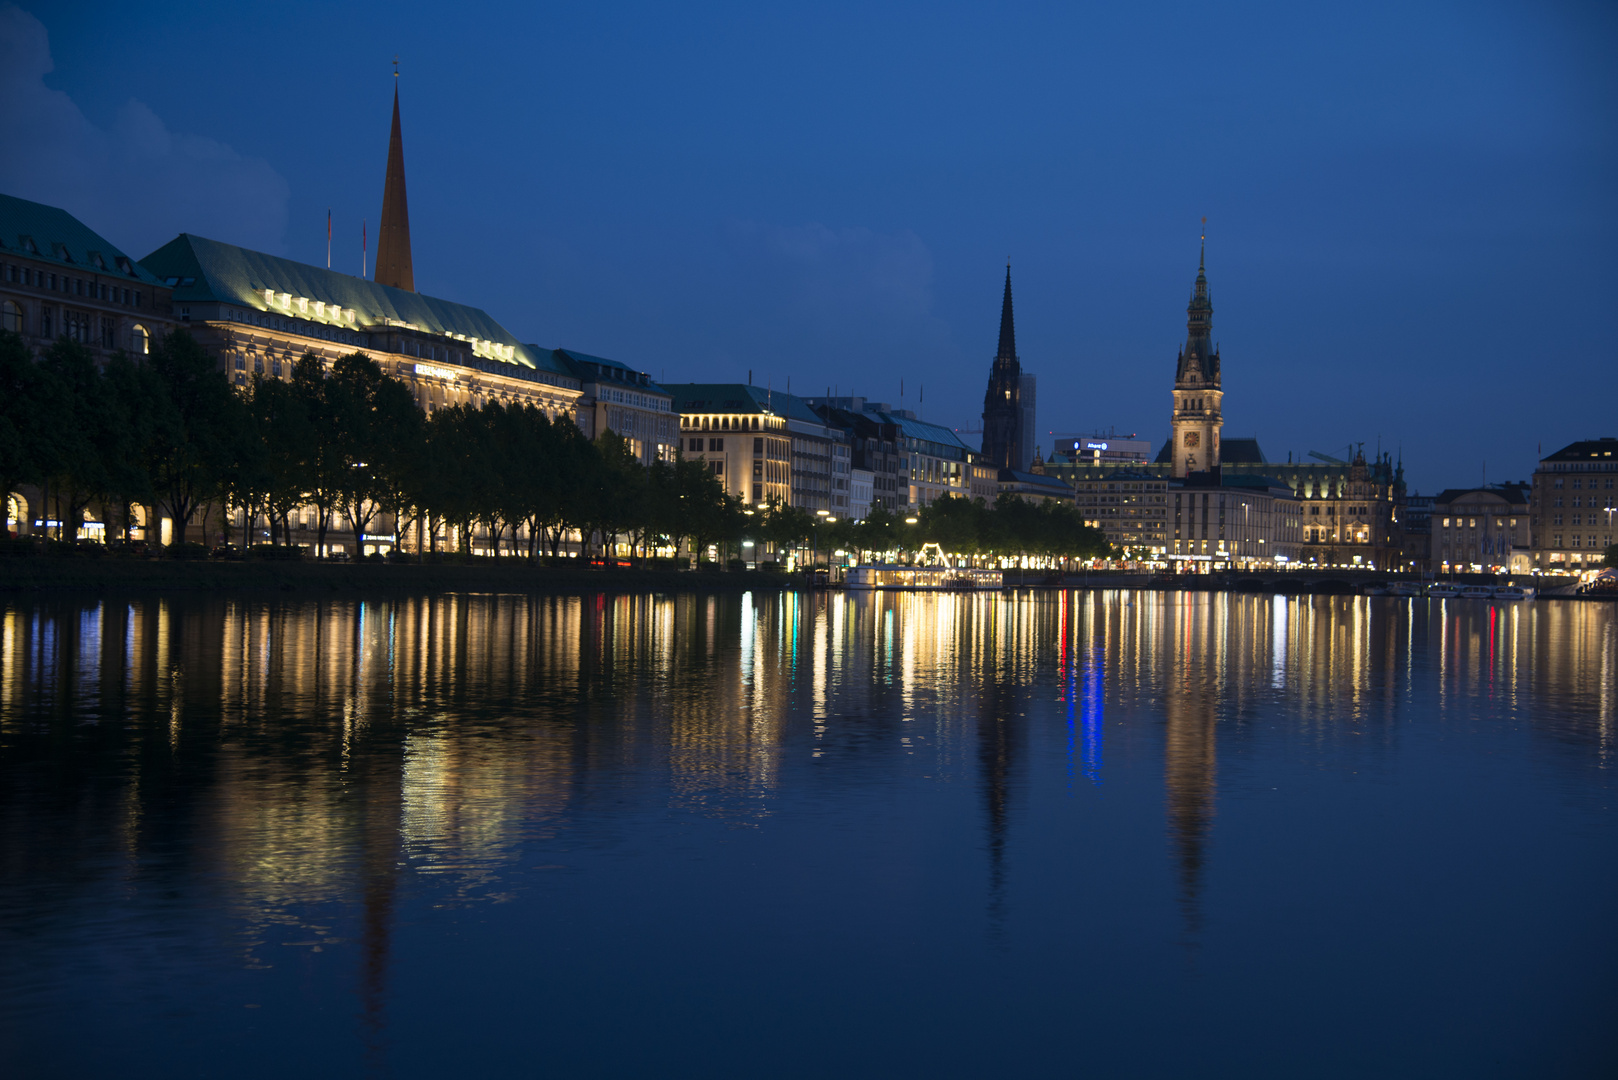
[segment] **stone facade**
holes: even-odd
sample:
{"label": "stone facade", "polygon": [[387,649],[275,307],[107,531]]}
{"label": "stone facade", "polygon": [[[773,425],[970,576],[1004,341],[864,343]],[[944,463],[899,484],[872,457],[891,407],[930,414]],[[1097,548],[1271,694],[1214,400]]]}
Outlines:
{"label": "stone facade", "polygon": [[1606,547],[1618,542],[1618,438],[1605,437],[1575,442],[1541,460],[1532,479],[1531,509],[1532,534],[1530,551],[1533,567],[1542,572],[1580,572],[1600,565]]}

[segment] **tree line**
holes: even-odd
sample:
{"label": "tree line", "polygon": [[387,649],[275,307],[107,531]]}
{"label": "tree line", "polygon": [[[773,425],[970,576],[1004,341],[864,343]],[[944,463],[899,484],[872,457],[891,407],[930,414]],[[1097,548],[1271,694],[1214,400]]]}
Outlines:
{"label": "tree line", "polygon": [[928,544],[966,556],[1033,555],[1064,559],[1107,554],[1102,534],[1085,526],[1074,507],[1003,497],[992,506],[949,498],[922,509],[912,523],[876,509],[861,523],[774,503],[748,506],[726,492],[704,463],[679,457],[642,466],[625,440],[609,430],[588,440],[573,421],[525,404],[446,407],[426,415],[406,386],[361,352],[326,363],[312,352],[296,362],[287,381],[255,374],[239,393],[209,353],[183,328],[157,340],[147,357],[116,354],[101,366],[83,345],[61,338],[36,359],[18,334],[0,331],[0,483],[7,492],[34,485],[73,539],[87,507],[101,506],[109,538],[129,533],[135,505],[154,507],[174,521],[177,539],[199,516],[206,532],[220,510],[227,539],[237,510],[268,525],[268,545],[292,546],[300,513],[312,511],[316,552],[338,535],[362,552],[366,535],[385,521],[396,537],[419,536],[421,553],[467,549],[474,534],[495,554],[557,557],[572,536],[585,554],[611,555],[622,543],[635,559],[669,549],[780,562],[788,552],[808,550],[818,557],[919,551]]}

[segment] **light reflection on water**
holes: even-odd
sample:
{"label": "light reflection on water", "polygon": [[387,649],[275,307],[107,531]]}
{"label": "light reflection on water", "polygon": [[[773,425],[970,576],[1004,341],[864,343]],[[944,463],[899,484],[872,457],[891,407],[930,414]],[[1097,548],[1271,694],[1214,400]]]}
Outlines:
{"label": "light reflection on water", "polygon": [[[858,1066],[822,1048],[772,1071],[884,1071],[973,1072],[993,1063],[1040,1069],[1070,1060],[1050,1030],[1004,1047],[998,1034],[1032,1013],[1100,993],[1076,1028],[1103,1069],[1172,1074],[1202,1060],[1194,1050],[1128,1040],[1212,994],[1228,1009],[1277,1003],[1244,969],[1292,963],[1270,934],[1320,943],[1318,924],[1398,972],[1391,924],[1422,921],[1425,903],[1519,921],[1451,818],[1468,809],[1480,834],[1514,821],[1526,846],[1555,833],[1558,858],[1586,861],[1535,886],[1598,910],[1615,900],[1610,781],[1618,654],[1611,606],[1106,591],[1025,595],[447,596],[379,601],[143,600],[18,604],[0,610],[0,1060],[83,1072],[135,1056],[157,1074],[223,1056],[239,1075],[291,1067],[251,1007],[299,1029],[325,1059],[403,1075],[429,1071],[449,1043],[411,1022],[441,980],[471,978],[468,999],[526,1000],[555,1014],[547,1038],[564,1071],[645,1071],[687,1043],[710,1075],[757,1070],[751,1048],[832,1023]],[[593,987],[590,957],[613,954],[619,936],[637,941],[641,989],[596,988],[641,1019],[614,1042],[587,1036],[593,1015],[556,986],[535,989],[503,966],[512,951]],[[1588,952],[1556,976],[1570,1018],[1614,997],[1613,935],[1578,923],[1536,930],[1537,949],[1582,939]],[[1342,865],[1387,866],[1396,904],[1377,919],[1321,891],[1340,869],[1289,879],[1297,863],[1328,852]],[[891,1022],[935,1035],[900,1053],[891,1027],[866,1028],[849,986],[881,982],[917,1003],[894,1007]],[[1462,1063],[1470,1049],[1401,1030],[1402,1016],[1352,1044],[1404,1046],[1388,1062]],[[1317,1075],[1359,1075],[1363,1058],[1308,1054],[1343,1034],[1315,1015],[1298,1023],[1294,1056]],[[1407,835],[1449,838],[1445,876],[1416,896]],[[474,1057],[488,1067],[522,1060],[532,1033],[492,1024]],[[778,991],[705,980],[768,953],[786,966]],[[1225,1044],[1247,1076],[1272,1072],[1273,1039]],[[1543,1022],[1477,1052],[1539,1054],[1557,1025]],[[1453,979],[1432,974],[1424,987],[1453,996],[1453,1024],[1479,1007]],[[63,1040],[87,1019],[119,1033],[103,1051]],[[706,1019],[682,1018],[660,990],[690,982]],[[1501,959],[1524,995],[1548,990],[1516,954]],[[1604,1046],[1590,1036],[1558,1043],[1574,1071]],[[788,983],[813,987],[814,1018],[793,1022]],[[902,924],[884,968],[859,940]],[[1320,976],[1299,992],[1330,1003],[1343,988]],[[611,933],[578,929],[609,909],[623,919]],[[1253,928],[1241,920],[1279,903],[1278,924]],[[693,960],[680,937],[721,943]],[[935,988],[920,970],[949,955]],[[729,1025],[752,1014],[755,1032],[739,1038]]]}

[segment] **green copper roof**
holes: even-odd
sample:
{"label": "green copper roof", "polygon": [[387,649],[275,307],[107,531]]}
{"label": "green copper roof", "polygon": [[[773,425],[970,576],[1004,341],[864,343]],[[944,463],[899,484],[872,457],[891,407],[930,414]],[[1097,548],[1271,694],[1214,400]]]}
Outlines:
{"label": "green copper roof", "polygon": [[140,262],[157,279],[172,282],[175,304],[216,302],[286,314],[267,305],[265,290],[355,311],[357,326],[405,325],[427,333],[487,341],[512,348],[512,363],[574,377],[572,372],[549,350],[531,350],[481,309],[380,284],[361,278],[189,234],[182,234]]}
{"label": "green copper roof", "polygon": [[[590,365],[624,372],[636,378],[632,380],[622,380],[625,385],[631,385],[650,392],[664,394],[669,392],[647,376],[645,383],[637,380],[646,373],[618,361],[564,348],[553,350],[558,359],[568,364],[573,374],[585,382],[597,381],[598,376],[590,369]],[[530,345],[531,350],[537,347]]]}
{"label": "green copper roof", "polygon": [[160,285],[160,281],[119,249],[64,210],[0,193],[0,251],[71,268],[85,274],[101,276],[109,280],[137,281],[149,285]]}

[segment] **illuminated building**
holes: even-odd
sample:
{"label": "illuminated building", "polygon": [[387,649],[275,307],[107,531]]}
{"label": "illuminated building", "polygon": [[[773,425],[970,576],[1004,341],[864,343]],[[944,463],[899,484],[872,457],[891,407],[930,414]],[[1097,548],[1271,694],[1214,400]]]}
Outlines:
{"label": "illuminated building", "polygon": [[[1212,305],[1206,275],[1204,247],[1187,312],[1187,338],[1177,357],[1169,437],[1152,463],[1096,461],[1095,452],[1055,455],[1044,470],[1076,486],[1112,482],[1118,473],[1145,474],[1168,481],[1170,518],[1176,490],[1180,497],[1181,535],[1167,537],[1167,557],[1219,566],[1283,565],[1278,554],[1292,550],[1284,565],[1399,569],[1409,564],[1403,550],[1402,515],[1405,493],[1402,465],[1384,453],[1367,462],[1362,444],[1349,461],[1312,451],[1315,462],[1269,462],[1254,437],[1224,438],[1221,358],[1211,339]],[[1225,510],[1226,539],[1233,540],[1233,513],[1243,514],[1243,542],[1239,556],[1218,544],[1220,504]],[[1274,532],[1254,534],[1249,526],[1255,516]],[[1204,533],[1201,517],[1206,504],[1211,532]]]}
{"label": "illuminated building", "polygon": [[1205,271],[1205,243],[1188,308],[1187,340],[1178,357],[1173,399],[1171,438],[1162,451],[1171,464],[1173,477],[1182,478],[1191,473],[1217,469],[1221,462],[1222,402],[1220,355],[1211,338],[1212,307]]}
{"label": "illuminated building", "polygon": [[1159,556],[1168,550],[1168,478],[1150,473],[1118,471],[1103,479],[1086,479],[1075,482],[1077,490],[1076,504],[1086,523],[1102,530],[1110,544],[1119,549],[1132,552],[1145,550]]}
{"label": "illuminated building", "polygon": [[[0,194],[0,329],[18,334],[36,355],[63,336],[84,346],[101,363],[121,349],[136,357],[148,353],[154,340],[171,330],[167,287],[143,267],[65,210]],[[38,522],[52,521],[57,511],[45,505],[40,490],[29,485],[15,492],[3,492],[7,533],[30,533]],[[88,535],[100,539],[101,522],[91,516],[95,509],[86,508]]]}
{"label": "illuminated building", "polygon": [[38,352],[62,336],[85,346],[102,361],[121,348],[136,356],[148,353],[152,339],[172,329],[168,311],[168,288],[142,266],[65,210],[0,194],[0,328],[18,334]]}
{"label": "illuminated building", "polygon": [[576,407],[578,424],[586,436],[594,439],[598,433],[609,430],[626,439],[637,460],[646,466],[657,460],[671,460],[679,448],[678,425],[671,394],[652,380],[649,375],[619,362],[567,349],[558,349],[554,352],[581,382],[582,396]]}
{"label": "illuminated building", "polygon": [[1132,435],[1124,436],[1096,433],[1062,439],[1053,446],[1052,456],[1047,462],[1047,468],[1054,464],[1081,465],[1108,465],[1145,464],[1152,460],[1150,441],[1137,439]]}
{"label": "illuminated building", "polygon": [[747,503],[762,504],[774,500],[791,506],[793,493],[794,441],[785,413],[787,394],[776,395],[772,390],[743,384],[678,384],[667,387],[678,415],[682,455],[705,463],[728,493]]}
{"label": "illuminated building", "polygon": [[1531,503],[1532,532],[1531,551],[1534,566],[1543,571],[1581,571],[1601,564],[1605,548],[1618,541],[1615,517],[1618,513],[1618,438],[1605,437],[1575,442],[1542,459],[1533,476]]}
{"label": "illuminated building", "polygon": [[1531,567],[1529,484],[1509,483],[1482,488],[1445,490],[1433,499],[1427,560],[1432,570],[1443,573],[1459,572],[1528,573]]}
{"label": "illuminated building", "polygon": [[805,398],[810,408],[829,425],[841,431],[850,451],[849,459],[856,485],[861,471],[869,474],[870,491],[862,502],[858,495],[851,495],[849,514],[856,520],[862,520],[872,507],[893,513],[908,506],[908,468],[901,453],[900,425],[894,418],[881,416],[888,408],[884,405],[867,406],[866,399],[859,397]]}

